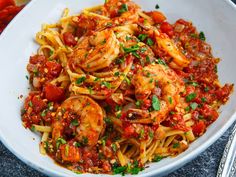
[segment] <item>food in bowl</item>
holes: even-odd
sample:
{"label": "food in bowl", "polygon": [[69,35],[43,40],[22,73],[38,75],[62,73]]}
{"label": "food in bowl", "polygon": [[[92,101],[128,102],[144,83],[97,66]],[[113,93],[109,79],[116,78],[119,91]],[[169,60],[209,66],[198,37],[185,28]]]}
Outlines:
{"label": "food in bowl", "polygon": [[219,115],[217,111],[221,105],[226,103],[233,88],[233,84],[226,84],[221,86],[218,80],[217,69],[218,58],[213,57],[210,45],[205,42],[205,36],[203,32],[198,32],[192,23],[181,19],[172,24],[168,23],[164,14],[159,11],[144,12],[135,2],[127,0],[108,0],[102,5],[85,9],[79,14],[70,16],[68,8],[64,10],[62,17],[56,24],[44,24],[42,30],[36,34],[36,41],[40,46],[36,54],[30,57],[27,67],[30,77],[31,90],[25,101],[22,113],[22,120],[25,127],[43,134],[40,146],[40,152],[48,155],[61,165],[77,173],[84,173],[135,174],[144,169],[145,165],[151,162],[157,162],[166,157],[175,156],[186,150],[191,142],[203,134],[208,126],[216,120]]}

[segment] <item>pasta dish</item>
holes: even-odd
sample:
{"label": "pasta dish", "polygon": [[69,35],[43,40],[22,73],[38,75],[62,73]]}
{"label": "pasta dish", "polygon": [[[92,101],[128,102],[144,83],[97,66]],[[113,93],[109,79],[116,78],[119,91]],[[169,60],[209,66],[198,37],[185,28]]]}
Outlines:
{"label": "pasta dish", "polygon": [[137,174],[144,169],[148,163],[161,161],[163,158],[176,156],[187,149],[191,143],[205,132],[207,127],[219,117],[218,108],[226,103],[233,88],[233,84],[220,85],[216,67],[221,59],[213,57],[210,45],[205,42],[205,36],[203,32],[198,32],[191,22],[180,19],[173,24],[167,22],[165,15],[158,10],[148,12],[144,11],[135,3],[129,0],[106,0],[103,5],[84,9],[80,14],[70,15],[69,9],[65,9],[60,20],[54,24],[44,24],[35,39],[39,46],[37,53],[30,57],[27,67],[29,74],[27,78],[32,86],[29,94],[25,100],[22,112],[22,120],[25,127],[37,132],[42,136],[39,148],[41,154],[47,154],[59,164],[77,173]]}

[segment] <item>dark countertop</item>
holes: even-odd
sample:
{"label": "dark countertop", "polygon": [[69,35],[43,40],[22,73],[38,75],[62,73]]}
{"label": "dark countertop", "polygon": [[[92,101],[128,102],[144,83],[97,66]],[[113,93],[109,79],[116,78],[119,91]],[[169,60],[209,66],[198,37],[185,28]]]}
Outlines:
{"label": "dark countertop", "polygon": [[[205,151],[198,156],[198,157],[181,168],[170,174],[165,177],[180,177],[178,176],[185,177],[212,177],[216,176],[217,171],[220,160],[225,146],[227,142],[229,136],[233,127],[232,125],[224,134],[220,139],[219,139]],[[30,176],[39,177],[46,177],[46,176],[28,166],[22,162],[17,158],[0,142],[0,176],[3,177],[32,177]],[[232,0],[232,1],[236,3],[236,0]]]}

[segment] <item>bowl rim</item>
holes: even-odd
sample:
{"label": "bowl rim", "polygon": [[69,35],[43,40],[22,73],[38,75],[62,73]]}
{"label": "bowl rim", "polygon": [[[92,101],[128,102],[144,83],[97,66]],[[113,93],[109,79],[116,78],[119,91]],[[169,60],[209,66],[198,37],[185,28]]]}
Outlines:
{"label": "bowl rim", "polygon": [[[236,122],[236,112],[234,112],[232,116],[229,119],[217,133],[216,133],[208,139],[208,143],[204,143],[197,148],[193,150],[192,151],[191,153],[187,154],[179,159],[178,161],[174,161],[168,165],[165,166],[160,169],[156,170],[151,171],[143,174],[138,175],[142,177],[147,176],[153,176],[159,174],[163,174],[165,171],[165,175],[166,175],[177,169],[182,167],[187,163],[194,159],[195,158],[213,144],[216,140],[220,138],[227,129],[235,122]],[[8,143],[7,138],[0,129],[0,140],[8,150],[10,150],[16,157],[27,165],[40,172],[46,175],[55,176],[65,176],[66,174],[62,172],[54,171],[53,171],[49,168],[40,164],[35,161],[28,159],[23,155],[19,153]],[[3,38],[4,38],[11,26],[15,24],[15,20],[16,22],[23,14],[27,13],[28,9],[30,9],[37,0],[31,0],[22,10],[8,25],[5,29],[0,36],[0,43]],[[230,0],[224,0],[226,4],[227,4],[236,11],[236,4],[235,4]],[[84,173],[86,174],[82,174],[82,176],[92,175],[89,173]],[[102,176],[105,174],[96,174],[96,176]]]}

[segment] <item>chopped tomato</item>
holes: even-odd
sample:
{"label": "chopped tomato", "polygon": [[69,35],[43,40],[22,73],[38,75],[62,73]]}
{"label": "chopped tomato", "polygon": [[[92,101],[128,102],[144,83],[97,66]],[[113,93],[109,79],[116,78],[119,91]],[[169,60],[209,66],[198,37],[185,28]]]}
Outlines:
{"label": "chopped tomato", "polygon": [[62,68],[61,64],[58,63],[54,61],[47,61],[46,64],[47,70],[48,68],[48,73],[53,76],[56,77],[59,75],[62,69]]}
{"label": "chopped tomato", "polygon": [[219,88],[216,92],[216,96],[217,94],[218,99],[224,102],[226,102],[228,97],[231,92],[233,88],[233,85],[225,84],[227,85],[224,85],[220,90]]}
{"label": "chopped tomato", "polygon": [[0,10],[1,10],[6,7],[12,5],[14,6],[15,4],[14,0],[0,0]]}
{"label": "chopped tomato", "polygon": [[124,130],[124,136],[126,137],[130,137],[138,135],[137,134],[134,127],[131,125],[129,125],[125,127]]}
{"label": "chopped tomato", "polygon": [[61,158],[62,156],[63,161],[72,162],[79,162],[77,161],[81,160],[80,149],[72,145],[66,144],[64,144],[60,146]]}
{"label": "chopped tomato", "polygon": [[63,37],[64,41],[67,46],[74,46],[77,44],[77,40],[76,42],[75,38],[73,34],[69,32],[65,32],[63,35]]}
{"label": "chopped tomato", "polygon": [[151,100],[149,99],[147,99],[143,101],[141,108],[145,110],[146,110],[151,107]]}
{"label": "chopped tomato", "polygon": [[217,111],[209,106],[210,105],[205,104],[204,105],[201,110],[201,114],[208,120],[211,122],[215,121],[218,117],[219,116]]}
{"label": "chopped tomato", "polygon": [[31,56],[29,62],[32,64],[36,64],[40,63],[40,64],[45,62],[46,61],[46,57],[43,55],[33,55],[35,56]]}
{"label": "chopped tomato", "polygon": [[174,31],[172,25],[167,22],[163,22],[160,27],[161,31],[164,33],[165,33],[170,37],[172,37],[174,35]]}
{"label": "chopped tomato", "polygon": [[161,23],[165,21],[166,19],[165,15],[161,12],[157,11],[152,11],[154,12],[150,12],[149,14],[152,18],[155,23]]}
{"label": "chopped tomato", "polygon": [[192,126],[192,130],[195,136],[199,136],[203,134],[204,133],[206,129],[206,125],[205,125],[204,121],[199,121],[199,122],[195,124]]}
{"label": "chopped tomato", "polygon": [[31,99],[33,110],[37,113],[38,113],[46,107],[46,103],[38,96],[33,96],[32,101]]}
{"label": "chopped tomato", "polygon": [[168,119],[170,120],[170,126],[171,126],[175,129],[186,131],[188,131],[188,128],[187,128],[184,120],[182,115],[178,114],[175,114],[171,117],[173,118]]}
{"label": "chopped tomato", "polygon": [[62,101],[64,99],[65,95],[64,89],[51,84],[46,84],[46,86],[44,88],[45,97],[50,101]]}

